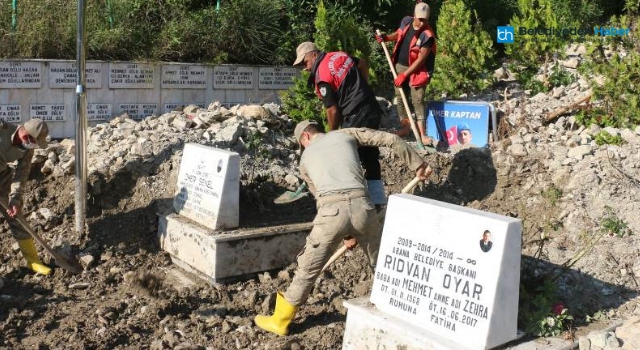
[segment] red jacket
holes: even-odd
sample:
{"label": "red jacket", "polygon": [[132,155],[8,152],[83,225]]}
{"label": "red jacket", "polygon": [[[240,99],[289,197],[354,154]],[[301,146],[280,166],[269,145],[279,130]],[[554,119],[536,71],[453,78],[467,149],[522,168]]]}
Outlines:
{"label": "red jacket", "polygon": [[[411,39],[409,57],[409,66],[418,59],[421,44],[426,43],[429,39],[433,38],[433,45],[423,65],[416,71],[409,76],[409,85],[413,87],[423,87],[429,84],[433,72],[436,52],[436,46],[435,35],[433,30],[428,23],[425,28],[420,31],[417,31],[415,36]],[[403,40],[413,21],[413,17],[405,17],[402,21],[400,27],[397,31],[398,37],[395,44],[392,59],[393,63],[397,64],[398,51]]]}

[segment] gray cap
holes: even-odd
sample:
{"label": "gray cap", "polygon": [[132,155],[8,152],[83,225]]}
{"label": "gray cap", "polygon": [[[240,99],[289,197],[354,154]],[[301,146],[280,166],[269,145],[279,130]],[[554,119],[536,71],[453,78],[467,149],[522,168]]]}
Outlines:
{"label": "gray cap", "polygon": [[295,128],[294,131],[294,136],[297,142],[299,142],[303,132],[308,126],[313,124],[317,125],[319,124],[315,121],[311,120],[304,120],[300,122],[299,122]]}
{"label": "gray cap", "polygon": [[311,42],[303,42],[297,47],[296,52],[296,59],[293,64],[293,66],[298,66],[302,64],[304,59],[304,57],[307,53],[315,51],[319,51],[318,50],[315,44]]}
{"label": "gray cap", "polygon": [[416,3],[414,14],[415,12],[415,17],[418,18],[428,20],[428,19],[430,15],[430,8],[428,4],[424,3],[418,3],[417,5]]}
{"label": "gray cap", "polygon": [[35,139],[38,147],[43,148],[47,148],[47,143],[46,138],[49,132],[48,127],[46,123],[40,119],[35,118],[28,121],[23,125],[27,133]]}

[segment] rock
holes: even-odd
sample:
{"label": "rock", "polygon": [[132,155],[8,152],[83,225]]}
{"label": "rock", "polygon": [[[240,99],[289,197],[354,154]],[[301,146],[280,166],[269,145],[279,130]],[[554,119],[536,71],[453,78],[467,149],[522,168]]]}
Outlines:
{"label": "rock", "polygon": [[79,290],[83,290],[88,288],[92,285],[90,283],[84,282],[79,282],[71,284],[67,287],[70,289]]}
{"label": "rock", "polygon": [[509,152],[515,156],[520,157],[525,156],[529,153],[523,144],[512,144],[512,145],[508,147],[508,152]]}
{"label": "rock", "polygon": [[81,256],[79,260],[85,270],[87,270],[91,265],[94,261],[95,259],[92,255],[88,254]]}
{"label": "rock", "polygon": [[591,331],[587,336],[591,343],[591,348],[595,347],[604,348],[607,344],[607,333],[606,333],[602,331]]}
{"label": "rock", "polygon": [[509,75],[506,68],[504,67],[500,67],[494,71],[494,78],[498,80],[503,80],[508,78],[509,76]]}
{"label": "rock", "polygon": [[65,150],[67,154],[75,154],[75,140],[71,139],[65,139],[61,141],[60,144]]}
{"label": "rock", "polygon": [[238,124],[233,124],[224,128],[217,132],[215,136],[215,140],[219,142],[225,142],[231,144],[237,142],[239,136],[242,131],[242,127]]}
{"label": "rock", "polygon": [[245,118],[249,118],[265,120],[269,120],[271,117],[271,113],[265,108],[259,105],[241,105],[237,110],[236,114]]}
{"label": "rock", "polygon": [[606,132],[611,135],[614,136],[620,136],[621,134],[619,129],[611,127],[605,127],[602,131]]}
{"label": "rock", "polygon": [[589,145],[581,145],[581,146],[570,148],[567,154],[567,157],[572,158],[574,158],[580,160],[584,158],[584,156],[591,154],[593,150],[591,146]]}
{"label": "rock", "polygon": [[299,181],[297,177],[291,174],[287,174],[284,179],[287,183],[289,185],[293,187],[297,187],[299,185]]}
{"label": "rock", "polygon": [[639,143],[640,139],[634,132],[629,129],[623,129],[620,133],[620,135],[624,141],[631,144],[635,144]]}
{"label": "rock", "polygon": [[184,117],[176,117],[171,124],[172,126],[177,128],[181,130],[185,130],[191,128],[195,123],[191,120]]}
{"label": "rock", "polygon": [[561,87],[556,87],[554,88],[552,93],[552,97],[557,98],[559,98],[565,95],[565,87],[563,86],[559,86]]}
{"label": "rock", "polygon": [[583,336],[578,339],[579,350],[590,350],[591,344],[590,339],[585,336]]}
{"label": "rock", "polygon": [[44,163],[41,169],[41,172],[46,175],[50,174],[52,173],[55,166],[54,162],[53,162],[49,159],[47,159]]}
{"label": "rock", "polygon": [[573,57],[565,61],[561,61],[562,66],[572,69],[576,69],[580,63],[580,60],[577,58]]}

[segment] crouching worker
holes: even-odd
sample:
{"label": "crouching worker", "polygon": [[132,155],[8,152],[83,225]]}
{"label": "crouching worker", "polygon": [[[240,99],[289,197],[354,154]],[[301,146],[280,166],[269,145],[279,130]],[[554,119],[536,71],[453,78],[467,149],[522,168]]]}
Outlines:
{"label": "crouching worker", "polygon": [[[37,254],[33,239],[28,233],[24,231],[15,218],[21,214],[22,204],[22,190],[29,175],[35,148],[47,148],[46,138],[49,132],[47,124],[39,119],[32,119],[19,126],[0,121],[0,195],[8,205],[8,210],[1,210],[8,222],[13,236],[18,241],[20,249],[27,262],[27,266],[36,273],[47,275],[51,274],[51,269],[42,263]],[[16,162],[15,171],[7,164],[11,162]]]}
{"label": "crouching worker", "polygon": [[[347,128],[329,132],[325,134],[322,126],[312,121],[304,120],[295,127],[294,136],[304,148],[300,164],[300,172],[317,202],[317,214],[313,222],[314,226],[306,240],[306,244],[303,251],[298,257],[298,265],[292,283],[284,293],[278,292],[274,314],[270,316],[259,315],[255,317],[255,324],[265,330],[281,335],[288,335],[288,327],[300,306],[305,303],[322,268],[344,239],[354,237],[367,254],[372,270],[376,263],[382,231],[382,227],[373,204],[366,189],[366,182],[358,155],[358,146],[389,147],[424,181],[432,170],[413,149],[398,136],[388,133],[365,128]],[[351,248],[354,242],[347,240],[344,244]]]}

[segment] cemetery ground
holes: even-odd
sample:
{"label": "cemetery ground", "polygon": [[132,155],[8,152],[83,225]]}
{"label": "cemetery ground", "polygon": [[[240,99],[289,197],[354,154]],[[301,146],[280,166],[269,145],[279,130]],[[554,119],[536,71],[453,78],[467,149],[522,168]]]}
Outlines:
{"label": "cemetery ground", "polygon": [[[73,143],[65,141],[37,154],[25,195],[25,209],[31,223],[53,246],[79,256],[86,270],[74,277],[57,268],[51,276],[36,276],[23,267],[24,262],[5,225],[0,250],[0,349],[120,348],[189,349],[340,349],[346,320],[343,301],[369,294],[372,280],[364,254],[359,249],[349,252],[324,273],[306,304],[298,312],[286,337],[277,337],[259,330],[252,322],[255,314],[271,312],[275,292],[288,286],[296,265],[216,285],[207,284],[173,265],[167,252],[160,251],[157,236],[157,213],[171,206],[184,143],[194,142],[237,151],[241,155],[240,226],[244,228],[310,221],[315,213],[314,200],[308,197],[290,204],[276,205],[272,201],[285,190],[296,189],[296,146],[291,137],[294,124],[274,106],[241,106],[228,110],[214,103],[207,109],[189,108],[138,122],[121,117],[92,128],[89,137],[89,190],[86,237],[76,237],[74,215]],[[594,141],[600,129],[579,127],[572,117],[562,117],[549,124],[540,122],[546,112],[563,102],[563,96],[530,96],[521,91],[504,98],[498,93],[485,97],[506,113],[500,124],[501,139],[486,149],[471,148],[424,155],[435,170],[429,182],[415,189],[417,195],[522,219],[524,228],[522,247],[520,329],[552,316],[552,307],[559,302],[575,319],[556,337],[567,344],[586,332],[589,326],[597,328],[640,314],[639,289],[640,259],[639,228],[640,130],[607,130],[626,140],[620,146],[599,145]],[[387,193],[399,193],[414,175],[388,150],[381,151]],[[569,101],[582,91],[577,87],[563,95]],[[550,333],[559,329],[556,322],[541,329]],[[383,127],[391,129],[396,119],[391,114]]]}

